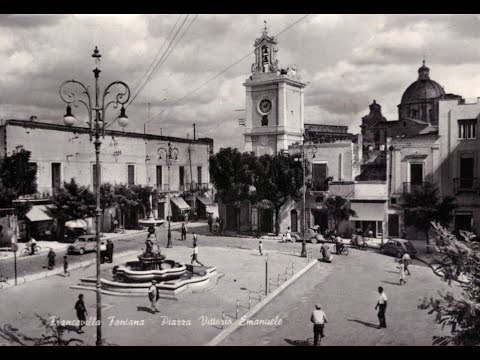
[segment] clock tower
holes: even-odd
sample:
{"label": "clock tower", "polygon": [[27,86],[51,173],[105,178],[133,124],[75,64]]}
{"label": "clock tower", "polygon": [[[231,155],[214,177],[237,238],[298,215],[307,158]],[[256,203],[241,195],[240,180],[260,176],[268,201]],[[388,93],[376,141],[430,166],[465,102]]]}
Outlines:
{"label": "clock tower", "polygon": [[255,63],[252,64],[251,75],[243,84],[246,88],[245,151],[253,151],[259,156],[265,154],[273,155],[282,150],[287,150],[289,145],[302,140],[304,124],[304,89],[306,85],[296,73],[296,66],[280,70],[276,56],[278,49],[276,39],[268,35],[268,30],[265,24],[262,36],[255,41]]}

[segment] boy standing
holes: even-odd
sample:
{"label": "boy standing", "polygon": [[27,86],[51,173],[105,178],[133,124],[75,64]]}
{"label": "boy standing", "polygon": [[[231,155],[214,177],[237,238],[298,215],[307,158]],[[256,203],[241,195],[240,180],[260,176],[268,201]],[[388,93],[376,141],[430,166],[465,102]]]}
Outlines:
{"label": "boy standing", "polygon": [[68,271],[68,260],[67,255],[64,255],[63,268],[64,266],[64,276],[70,276],[70,273]]}
{"label": "boy standing", "polygon": [[263,255],[262,251],[263,247],[261,239],[259,242],[259,251],[261,257]]}

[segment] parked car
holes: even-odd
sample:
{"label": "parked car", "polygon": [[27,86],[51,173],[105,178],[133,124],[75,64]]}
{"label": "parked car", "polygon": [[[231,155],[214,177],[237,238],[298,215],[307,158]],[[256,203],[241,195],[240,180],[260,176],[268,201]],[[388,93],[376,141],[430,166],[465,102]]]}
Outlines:
{"label": "parked car", "polygon": [[392,255],[401,258],[406,252],[413,258],[417,255],[417,251],[411,242],[407,240],[401,239],[389,239],[384,245],[380,247],[380,252],[384,254]]}
{"label": "parked car", "polygon": [[[319,243],[330,242],[330,241],[325,240],[324,236],[323,235],[312,228],[311,228],[306,231],[305,236],[305,237],[307,241],[312,243],[313,244]],[[295,242],[303,240],[302,239],[303,235],[301,232],[291,233],[292,238]]]}
{"label": "parked car", "polygon": [[68,254],[71,254],[78,253],[81,255],[85,253],[86,252],[92,251],[96,251],[96,240],[95,235],[83,235],[78,237],[76,241],[71,245],[69,246],[67,250]]}

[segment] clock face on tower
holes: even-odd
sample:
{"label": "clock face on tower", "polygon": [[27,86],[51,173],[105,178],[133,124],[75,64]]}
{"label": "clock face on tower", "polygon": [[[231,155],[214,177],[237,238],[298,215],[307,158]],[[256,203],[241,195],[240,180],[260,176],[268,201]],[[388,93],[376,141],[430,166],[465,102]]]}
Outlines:
{"label": "clock face on tower", "polygon": [[260,101],[258,107],[259,112],[263,115],[269,114],[271,112],[272,108],[272,102],[268,99],[264,99]]}

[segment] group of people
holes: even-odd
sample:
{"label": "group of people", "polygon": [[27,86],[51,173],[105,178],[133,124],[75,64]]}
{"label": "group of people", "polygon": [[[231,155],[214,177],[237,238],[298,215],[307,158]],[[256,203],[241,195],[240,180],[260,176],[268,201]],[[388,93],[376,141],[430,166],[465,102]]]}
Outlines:
{"label": "group of people", "polygon": [[114,246],[113,242],[109,239],[108,239],[106,245],[104,241],[101,242],[100,249],[100,256],[101,262],[102,264],[106,262],[111,263],[113,262],[113,256]]}
{"label": "group of people", "polygon": [[[207,222],[209,227],[209,232],[212,233],[213,233],[215,229],[215,232],[218,232],[218,234],[223,234],[224,230],[224,221],[222,218],[218,217],[215,219],[215,223],[213,218],[214,217],[210,215],[208,218]],[[215,228],[214,226],[215,224]]]}
{"label": "group of people", "polygon": [[[325,324],[328,323],[328,320],[325,313],[322,308],[322,305],[316,303],[314,312],[312,312],[310,320],[313,324],[314,346],[317,346],[318,342],[325,336],[324,331]],[[379,324],[378,328],[386,328],[386,317],[385,317],[387,305],[388,297],[384,291],[383,287],[378,287],[379,296],[374,310],[378,310],[377,316],[379,320]]]}

